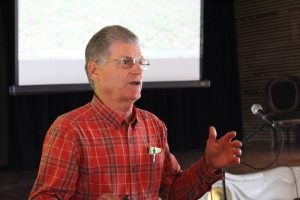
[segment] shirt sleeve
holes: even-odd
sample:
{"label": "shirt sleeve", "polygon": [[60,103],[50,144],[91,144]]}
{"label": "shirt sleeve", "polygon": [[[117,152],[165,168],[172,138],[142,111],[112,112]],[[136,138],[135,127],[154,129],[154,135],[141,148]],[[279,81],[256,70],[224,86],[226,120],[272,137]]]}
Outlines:
{"label": "shirt sleeve", "polygon": [[78,176],[78,164],[79,160],[78,151],[78,144],[76,144],[75,130],[66,123],[60,119],[55,122],[50,128],[46,135],[43,146],[43,150],[38,173],[37,178],[35,182],[29,197],[30,200],[33,199],[37,200],[41,199],[45,200],[50,199],[68,199],[72,198],[76,188],[76,184]]}
{"label": "shirt sleeve", "polygon": [[211,190],[211,185],[217,181],[222,179],[224,177],[220,169],[214,173],[209,170],[206,165],[203,157],[197,162],[191,165],[189,169],[182,171],[175,157],[169,151],[168,145],[166,144],[165,154],[164,167],[162,177],[162,182],[160,190],[160,197],[163,199],[173,200],[178,199],[184,199],[188,200],[197,199],[204,195],[207,191]]}

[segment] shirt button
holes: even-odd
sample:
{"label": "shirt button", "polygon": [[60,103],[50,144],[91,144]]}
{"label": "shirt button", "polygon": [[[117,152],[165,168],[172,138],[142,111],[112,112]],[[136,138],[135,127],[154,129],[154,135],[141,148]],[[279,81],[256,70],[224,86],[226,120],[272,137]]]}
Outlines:
{"label": "shirt button", "polygon": [[134,143],[134,138],[132,137],[129,138],[129,143],[132,144]]}
{"label": "shirt button", "polygon": [[136,172],[136,167],[132,167],[132,172]]}

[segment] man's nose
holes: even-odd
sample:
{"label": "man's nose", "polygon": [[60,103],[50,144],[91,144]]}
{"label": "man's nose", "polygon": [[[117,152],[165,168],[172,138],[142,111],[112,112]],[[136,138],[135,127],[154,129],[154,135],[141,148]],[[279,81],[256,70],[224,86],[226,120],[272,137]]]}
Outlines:
{"label": "man's nose", "polygon": [[143,70],[141,64],[138,62],[136,62],[134,63],[132,69],[133,67],[134,72],[142,74],[143,72]]}

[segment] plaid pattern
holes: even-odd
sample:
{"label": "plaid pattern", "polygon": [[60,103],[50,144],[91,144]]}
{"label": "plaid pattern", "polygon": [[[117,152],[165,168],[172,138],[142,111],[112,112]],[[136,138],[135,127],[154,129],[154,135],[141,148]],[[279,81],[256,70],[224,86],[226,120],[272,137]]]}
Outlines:
{"label": "plaid pattern", "polygon": [[[182,172],[178,163],[174,156],[169,151],[165,124],[151,113],[133,107],[133,119],[128,123],[121,117],[105,106],[94,96],[93,100],[84,106],[61,116],[53,123],[46,135],[37,179],[32,189],[29,199],[97,199],[104,193],[111,193],[122,199],[125,195],[129,195],[131,199],[165,199],[195,199],[202,195],[211,188],[211,184],[220,179],[222,175],[209,172],[202,159],[188,170]],[[148,151],[150,146],[161,148],[161,152],[155,156],[155,163]]]}

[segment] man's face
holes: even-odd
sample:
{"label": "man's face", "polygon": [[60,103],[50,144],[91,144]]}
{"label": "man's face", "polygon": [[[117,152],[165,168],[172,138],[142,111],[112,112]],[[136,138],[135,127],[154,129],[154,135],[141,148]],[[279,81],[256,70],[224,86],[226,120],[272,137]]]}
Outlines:
{"label": "man's face", "polygon": [[107,57],[107,62],[101,67],[99,67],[99,74],[98,79],[95,83],[96,93],[99,93],[100,98],[105,98],[113,102],[111,103],[119,103],[126,102],[133,103],[141,97],[142,81],[142,70],[137,62],[131,66],[133,67],[127,68],[118,61],[112,61],[116,59],[118,60],[125,57],[130,57],[138,59],[142,57],[140,49],[138,45],[136,44],[120,42],[116,42],[111,45],[109,54]]}

